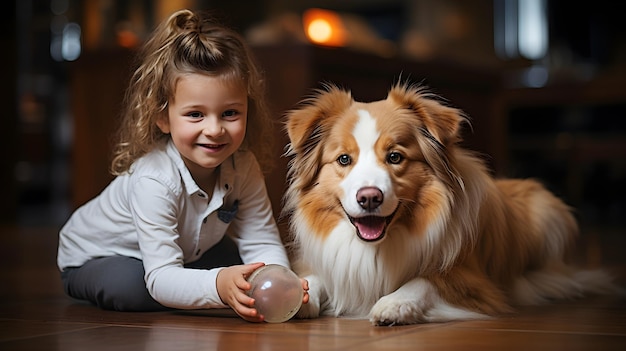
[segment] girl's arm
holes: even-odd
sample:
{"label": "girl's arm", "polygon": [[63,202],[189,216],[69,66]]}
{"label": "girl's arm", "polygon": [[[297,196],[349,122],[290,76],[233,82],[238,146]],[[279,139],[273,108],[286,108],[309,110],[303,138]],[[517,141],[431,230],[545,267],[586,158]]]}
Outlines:
{"label": "girl's arm", "polygon": [[168,307],[184,309],[213,308],[222,308],[227,307],[220,298],[216,286],[216,280],[219,268],[208,270],[185,269],[183,266],[185,253],[183,247],[189,249],[189,238],[181,238],[178,231],[178,217],[180,204],[177,196],[169,187],[158,180],[147,177],[142,177],[133,186],[130,193],[130,205],[135,219],[137,235],[141,254],[145,270],[145,278],[147,289],[155,300]]}

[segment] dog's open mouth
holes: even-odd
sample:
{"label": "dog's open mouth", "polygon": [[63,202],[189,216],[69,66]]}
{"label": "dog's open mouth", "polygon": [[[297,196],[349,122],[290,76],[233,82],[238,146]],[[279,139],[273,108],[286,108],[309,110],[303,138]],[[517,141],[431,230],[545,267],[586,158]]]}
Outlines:
{"label": "dog's open mouth", "polygon": [[392,215],[387,217],[375,216],[371,215],[357,218],[353,217],[349,217],[351,222],[355,227],[359,238],[365,241],[371,242],[375,241],[380,240],[384,237],[388,225],[393,217],[393,213]]}

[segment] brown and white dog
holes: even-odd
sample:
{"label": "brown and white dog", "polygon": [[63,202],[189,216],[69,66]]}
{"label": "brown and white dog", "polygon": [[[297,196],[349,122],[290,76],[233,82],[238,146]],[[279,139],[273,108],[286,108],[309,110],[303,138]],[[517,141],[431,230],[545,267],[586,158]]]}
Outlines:
{"label": "brown and white dog", "polygon": [[304,319],[325,315],[367,318],[375,325],[387,325],[483,318],[511,311],[513,305],[540,304],[556,299],[579,297],[586,294],[617,291],[603,271],[579,271],[565,263],[566,252],[578,232],[577,224],[567,205],[534,180],[494,180],[478,156],[459,146],[461,127],[467,120],[459,110],[441,104],[423,88],[406,84],[396,84],[384,100],[369,103],[355,102],[349,92],[330,85],[287,114],[286,126],[290,142],[287,153],[290,160],[284,213],[290,220],[299,273],[310,281],[310,302],[302,307],[297,316]]}

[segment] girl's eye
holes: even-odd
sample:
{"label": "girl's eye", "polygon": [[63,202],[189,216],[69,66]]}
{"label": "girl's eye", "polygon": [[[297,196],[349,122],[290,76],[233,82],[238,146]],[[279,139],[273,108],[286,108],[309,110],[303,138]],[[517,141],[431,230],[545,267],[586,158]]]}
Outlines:
{"label": "girl's eye", "polygon": [[199,118],[203,117],[203,114],[197,111],[192,111],[194,112],[190,112],[186,114],[188,116],[194,118]]}
{"label": "girl's eye", "polygon": [[352,162],[352,160],[350,156],[346,154],[343,154],[338,157],[337,162],[342,166],[347,166],[351,164]]}
{"label": "girl's eye", "polygon": [[399,164],[404,159],[403,155],[397,152],[392,152],[387,155],[387,162],[391,164]]}
{"label": "girl's eye", "polygon": [[224,112],[223,112],[222,116],[225,118],[230,118],[234,117],[238,115],[238,111],[234,110],[228,110]]}

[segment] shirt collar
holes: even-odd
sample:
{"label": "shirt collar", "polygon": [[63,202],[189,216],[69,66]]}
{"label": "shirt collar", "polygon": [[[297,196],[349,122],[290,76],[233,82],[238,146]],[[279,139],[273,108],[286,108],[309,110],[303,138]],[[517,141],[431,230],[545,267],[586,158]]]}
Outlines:
{"label": "shirt collar", "polygon": [[[181,175],[187,194],[190,195],[200,192],[204,192],[197,184],[186,166],[179,152],[176,148],[171,138],[166,145],[166,153],[173,161],[177,167]],[[232,191],[235,175],[235,160],[237,152],[234,153],[220,165],[216,185],[214,196],[222,194],[224,195]]]}

